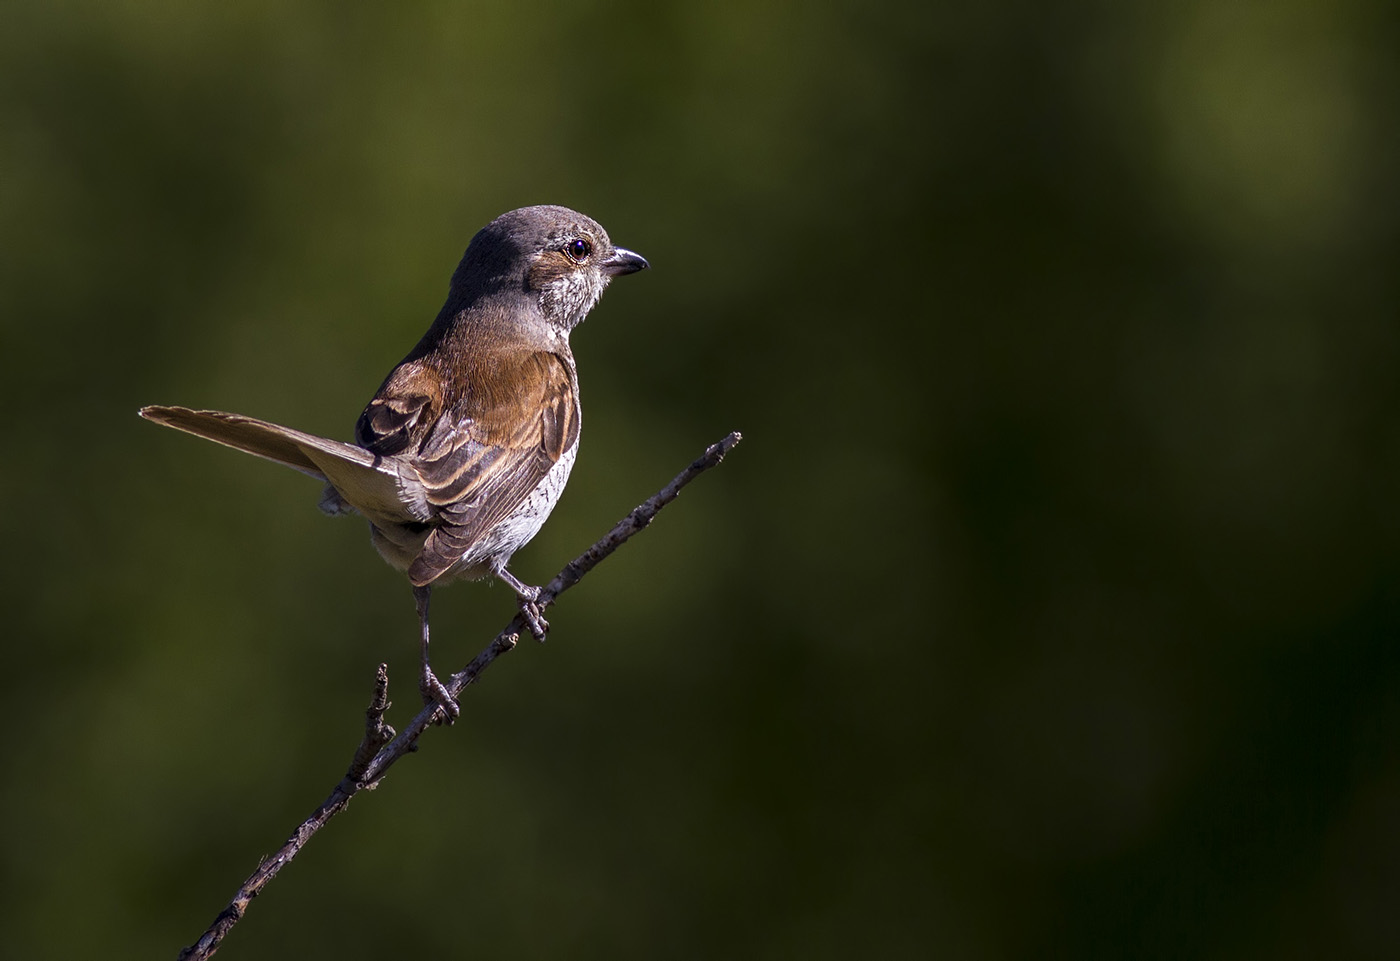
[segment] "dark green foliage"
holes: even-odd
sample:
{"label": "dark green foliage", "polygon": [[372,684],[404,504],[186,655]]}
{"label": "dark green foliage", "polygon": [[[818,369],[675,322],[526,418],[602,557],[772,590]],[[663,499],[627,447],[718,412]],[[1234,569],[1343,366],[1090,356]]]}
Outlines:
{"label": "dark green foliage", "polygon": [[[465,698],[463,718],[349,807],[255,903],[220,958],[544,957],[595,958],[1392,958],[1400,955],[1394,912],[1400,870],[1400,365],[1396,23],[1382,2],[1139,5],[1102,3],[617,5],[46,4],[21,0],[0,36],[0,299],[7,420],[3,461],[8,758],[0,788],[0,927],[13,957],[174,957],[345,770],[381,658],[400,712],[414,709],[415,617],[407,584],[375,557],[361,523],[319,516],[316,485],[287,471],[139,421],[141,403],[218,407],[345,439],[382,376],[427,327],[470,235],[501,211],[554,202],[586,211],[654,269],[615,288],[574,337],[587,425],[569,492],[513,569],[538,583],[730,428],[745,444],[553,610],[549,645],[523,644]],[[461,584],[434,595],[435,663],[463,665],[514,610],[504,589]]]}

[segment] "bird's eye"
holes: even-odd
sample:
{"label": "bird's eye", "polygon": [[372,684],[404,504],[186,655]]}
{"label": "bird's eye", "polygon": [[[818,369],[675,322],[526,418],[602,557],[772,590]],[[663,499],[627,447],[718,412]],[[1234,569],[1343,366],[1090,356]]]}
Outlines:
{"label": "bird's eye", "polygon": [[586,260],[592,251],[592,247],[590,243],[582,239],[576,239],[569,243],[565,249],[569,258],[576,263],[581,263]]}

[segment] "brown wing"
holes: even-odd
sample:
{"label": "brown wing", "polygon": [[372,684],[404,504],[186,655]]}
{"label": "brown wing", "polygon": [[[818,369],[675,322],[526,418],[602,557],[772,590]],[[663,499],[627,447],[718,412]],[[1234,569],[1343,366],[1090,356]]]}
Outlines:
{"label": "brown wing", "polygon": [[504,348],[478,354],[459,365],[448,382],[415,361],[405,364],[390,378],[357,424],[357,440],[376,453],[402,453],[421,477],[428,504],[438,509],[437,525],[408,571],[412,584],[427,585],[457,563],[484,535],[515,511],[578,437],[579,422],[574,381],[570,366],[557,354],[542,351]]}

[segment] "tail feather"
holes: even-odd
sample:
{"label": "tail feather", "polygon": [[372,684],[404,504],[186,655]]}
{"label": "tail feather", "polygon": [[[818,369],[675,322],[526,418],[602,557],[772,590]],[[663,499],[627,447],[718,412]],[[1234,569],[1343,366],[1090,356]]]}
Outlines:
{"label": "tail feather", "polygon": [[217,411],[197,411],[181,407],[147,406],[138,411],[143,418],[279,463],[331,484],[346,502],[373,521],[396,523],[427,519],[428,509],[417,474],[396,460],[382,458],[358,446],[313,435],[242,415]]}

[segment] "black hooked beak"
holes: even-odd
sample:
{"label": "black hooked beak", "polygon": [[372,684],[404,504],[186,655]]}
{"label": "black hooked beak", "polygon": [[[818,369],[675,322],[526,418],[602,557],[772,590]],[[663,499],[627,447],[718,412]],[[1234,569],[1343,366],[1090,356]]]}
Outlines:
{"label": "black hooked beak", "polygon": [[646,259],[631,251],[615,246],[611,255],[600,264],[603,271],[610,276],[617,276],[632,273],[649,268],[649,264]]}

